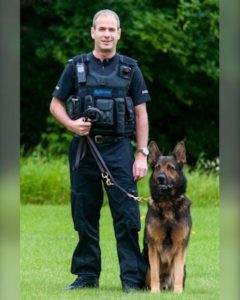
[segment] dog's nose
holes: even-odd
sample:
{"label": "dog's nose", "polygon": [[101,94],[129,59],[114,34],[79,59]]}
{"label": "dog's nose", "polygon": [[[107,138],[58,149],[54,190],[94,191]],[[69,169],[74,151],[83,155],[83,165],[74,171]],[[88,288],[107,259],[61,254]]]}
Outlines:
{"label": "dog's nose", "polygon": [[161,185],[166,184],[166,176],[162,173],[160,173],[157,178],[158,184],[160,184]]}

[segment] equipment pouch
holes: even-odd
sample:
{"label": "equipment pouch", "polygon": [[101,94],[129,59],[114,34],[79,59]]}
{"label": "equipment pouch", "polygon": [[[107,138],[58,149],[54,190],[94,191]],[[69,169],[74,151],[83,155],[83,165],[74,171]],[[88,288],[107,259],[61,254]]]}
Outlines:
{"label": "equipment pouch", "polygon": [[117,98],[115,99],[116,111],[116,120],[117,118],[116,127],[116,133],[119,134],[124,134],[125,132],[125,102],[124,98]]}
{"label": "equipment pouch", "polygon": [[125,123],[131,124],[135,124],[135,114],[133,102],[131,97],[125,97],[126,105],[126,120],[127,122]]}
{"label": "equipment pouch", "polygon": [[114,103],[112,99],[97,99],[96,102],[96,108],[103,112],[102,113],[100,120],[98,123],[99,125],[106,126],[112,126],[114,125],[113,112]]}
{"label": "equipment pouch", "polygon": [[92,96],[90,95],[86,95],[84,98],[84,112],[88,109],[92,107],[94,107],[94,100]]}
{"label": "equipment pouch", "polygon": [[73,95],[71,95],[66,101],[65,105],[66,111],[69,117],[73,120],[75,120],[81,117],[81,98],[77,96]]}

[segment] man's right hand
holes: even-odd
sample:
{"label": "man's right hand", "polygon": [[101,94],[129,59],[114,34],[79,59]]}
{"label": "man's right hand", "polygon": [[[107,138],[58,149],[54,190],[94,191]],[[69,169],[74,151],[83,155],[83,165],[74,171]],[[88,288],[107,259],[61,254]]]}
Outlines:
{"label": "man's right hand", "polygon": [[71,120],[67,114],[65,107],[64,102],[59,99],[55,97],[53,97],[50,106],[50,111],[55,118],[70,131],[77,134],[77,135],[84,136],[89,135],[89,134],[92,124],[90,119],[85,120],[84,116],[76,120]]}
{"label": "man's right hand", "polygon": [[85,118],[82,117],[76,120],[69,120],[68,129],[69,130],[77,134],[77,135],[84,136],[89,135],[89,134],[92,124],[89,119],[85,121]]}

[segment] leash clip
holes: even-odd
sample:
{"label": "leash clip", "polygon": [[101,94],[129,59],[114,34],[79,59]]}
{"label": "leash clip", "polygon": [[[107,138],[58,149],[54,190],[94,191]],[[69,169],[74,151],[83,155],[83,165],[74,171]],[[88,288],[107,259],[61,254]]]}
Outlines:
{"label": "leash clip", "polygon": [[134,196],[133,194],[127,193],[127,195],[130,199],[131,198],[136,201],[141,202],[142,201],[142,197]]}
{"label": "leash clip", "polygon": [[134,196],[133,194],[127,193],[127,195],[130,199],[131,198],[136,201],[141,202],[145,202],[145,201],[147,202],[152,199],[149,197]]}
{"label": "leash clip", "polygon": [[102,172],[101,175],[104,180],[105,180],[107,185],[110,186],[114,185],[110,178],[109,179],[109,174],[105,172],[106,173]]}

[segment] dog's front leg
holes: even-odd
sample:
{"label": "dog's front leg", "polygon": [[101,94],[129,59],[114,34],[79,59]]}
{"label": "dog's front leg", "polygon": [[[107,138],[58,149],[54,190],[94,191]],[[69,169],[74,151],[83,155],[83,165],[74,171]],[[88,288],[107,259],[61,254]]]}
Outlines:
{"label": "dog's front leg", "polygon": [[159,277],[160,271],[160,261],[158,252],[155,246],[153,245],[149,245],[148,253],[149,257],[150,269],[150,285],[151,291],[152,293],[159,292],[160,292],[160,275]]}
{"label": "dog's front leg", "polygon": [[174,269],[174,292],[178,293],[182,293],[183,289],[184,270],[185,256],[185,251],[184,249],[180,249],[177,253],[174,259],[173,265]]}

